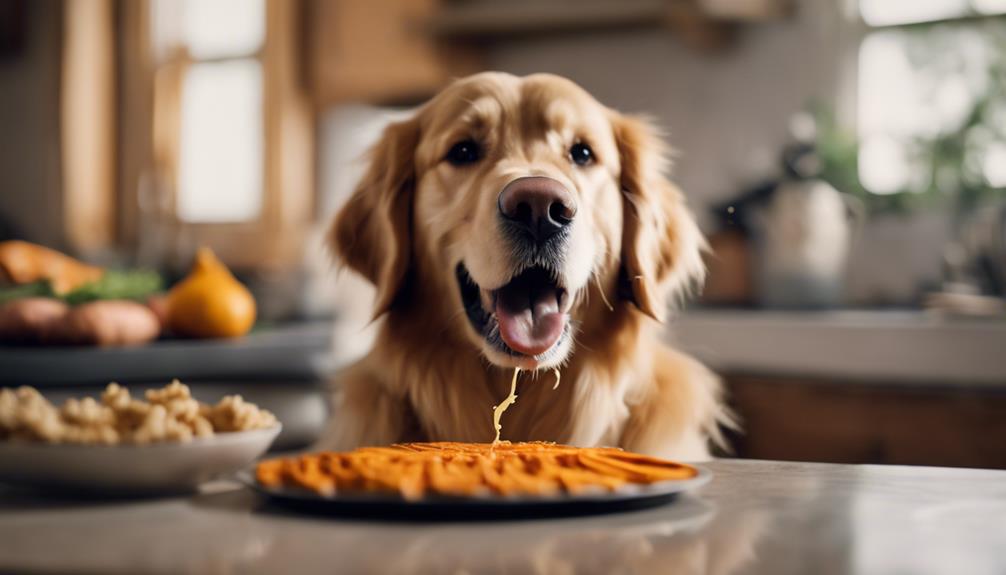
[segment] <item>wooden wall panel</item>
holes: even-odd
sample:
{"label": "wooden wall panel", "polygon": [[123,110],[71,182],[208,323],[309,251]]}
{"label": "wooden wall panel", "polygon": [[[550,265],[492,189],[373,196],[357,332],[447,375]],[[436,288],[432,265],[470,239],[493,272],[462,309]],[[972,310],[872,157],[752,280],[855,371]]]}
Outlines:
{"label": "wooden wall panel", "polygon": [[453,77],[476,71],[478,59],[475,53],[455,45],[449,46],[437,43],[429,33],[429,19],[438,8],[441,0],[312,0],[311,4],[310,23],[311,80],[316,101],[322,106],[346,102],[411,103],[423,100],[435,93]]}
{"label": "wooden wall panel", "polygon": [[62,76],[60,89],[64,208],[64,218],[68,244],[75,251],[86,253],[111,248],[115,237],[116,141],[115,8],[113,0],[73,0],[64,3],[64,42],[62,56]]}

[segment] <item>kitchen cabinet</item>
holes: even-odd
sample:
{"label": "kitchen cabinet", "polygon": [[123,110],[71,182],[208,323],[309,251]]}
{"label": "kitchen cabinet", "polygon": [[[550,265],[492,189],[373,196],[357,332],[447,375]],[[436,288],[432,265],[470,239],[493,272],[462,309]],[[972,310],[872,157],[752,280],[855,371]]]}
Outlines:
{"label": "kitchen cabinet", "polygon": [[745,458],[842,463],[868,463],[997,468],[1006,468],[1006,390],[958,385],[909,385],[786,377],[729,375],[725,379],[731,403],[742,421],[743,433],[730,434],[735,455]]}
{"label": "kitchen cabinet", "polygon": [[1006,468],[1006,363],[1006,321],[954,317],[920,311],[790,311],[706,309],[689,311],[672,320],[667,341],[697,357],[724,378],[731,400],[742,421],[744,432],[731,437],[736,453],[742,457],[810,461],[962,466]]}
{"label": "kitchen cabinet", "polygon": [[350,0],[313,0],[309,6],[310,55],[309,66],[313,92],[319,106],[353,102],[366,102],[386,104],[411,104],[424,100],[435,93],[454,77],[466,75],[478,70],[476,54],[459,45],[446,46],[433,39],[428,33],[425,24],[441,3],[437,0],[383,0],[379,2],[365,2]]}

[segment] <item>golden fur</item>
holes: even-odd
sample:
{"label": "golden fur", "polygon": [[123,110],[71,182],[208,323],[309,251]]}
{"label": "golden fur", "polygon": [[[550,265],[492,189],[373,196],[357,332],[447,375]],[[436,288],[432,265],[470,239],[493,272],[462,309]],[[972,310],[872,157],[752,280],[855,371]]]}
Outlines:
{"label": "golden fur", "polygon": [[[605,108],[572,82],[552,75],[515,76],[486,72],[453,83],[408,120],[390,125],[372,152],[371,167],[332,226],[331,243],[343,262],[376,285],[375,319],[382,321],[373,350],[339,376],[340,393],[324,447],[343,449],[402,441],[491,441],[493,408],[508,392],[513,367],[529,364],[492,349],[467,323],[453,270],[462,261],[480,285],[502,285],[516,272],[496,223],[496,196],[507,183],[521,176],[544,175],[559,181],[574,194],[579,205],[562,270],[574,298],[570,316],[576,331],[547,362],[530,365],[546,369],[521,375],[518,401],[503,417],[503,438],[511,440],[546,440],[585,446],[615,445],[647,454],[693,460],[707,457],[709,439],[718,439],[718,424],[728,421],[717,378],[697,361],[659,342],[666,309],[705,274],[700,255],[704,242],[679,190],[666,179],[667,149],[646,121]],[[461,169],[442,160],[452,144],[467,137],[484,144],[487,156],[476,165]],[[584,168],[571,163],[566,152],[575,141],[589,141],[597,163]],[[562,384],[553,391],[551,368],[561,366]]]}

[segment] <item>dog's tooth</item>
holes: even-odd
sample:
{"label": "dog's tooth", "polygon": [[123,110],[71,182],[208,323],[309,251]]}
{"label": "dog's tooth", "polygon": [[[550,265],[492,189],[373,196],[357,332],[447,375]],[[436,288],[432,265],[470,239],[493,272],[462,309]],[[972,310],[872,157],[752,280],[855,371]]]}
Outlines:
{"label": "dog's tooth", "polygon": [[545,297],[533,303],[533,317],[537,318],[548,314],[557,313],[561,310],[556,299]]}
{"label": "dog's tooth", "polygon": [[563,313],[568,312],[571,306],[569,306],[571,299],[568,293],[565,289],[560,289],[558,292],[558,306],[559,310]]}
{"label": "dog's tooth", "polygon": [[493,293],[489,290],[480,287],[480,299],[483,310],[492,310],[494,307],[494,302]]}

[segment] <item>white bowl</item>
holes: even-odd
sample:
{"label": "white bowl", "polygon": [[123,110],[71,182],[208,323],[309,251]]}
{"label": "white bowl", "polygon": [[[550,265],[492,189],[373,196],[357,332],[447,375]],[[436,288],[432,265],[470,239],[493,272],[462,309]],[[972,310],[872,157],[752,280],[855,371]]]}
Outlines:
{"label": "white bowl", "polygon": [[272,428],[239,432],[219,433],[209,438],[199,438],[187,443],[161,443],[146,445],[119,445],[115,446],[52,444],[6,441],[0,442],[0,483],[113,493],[168,492],[191,491],[206,481],[230,474],[247,467],[267,450],[281,430],[281,425]]}

